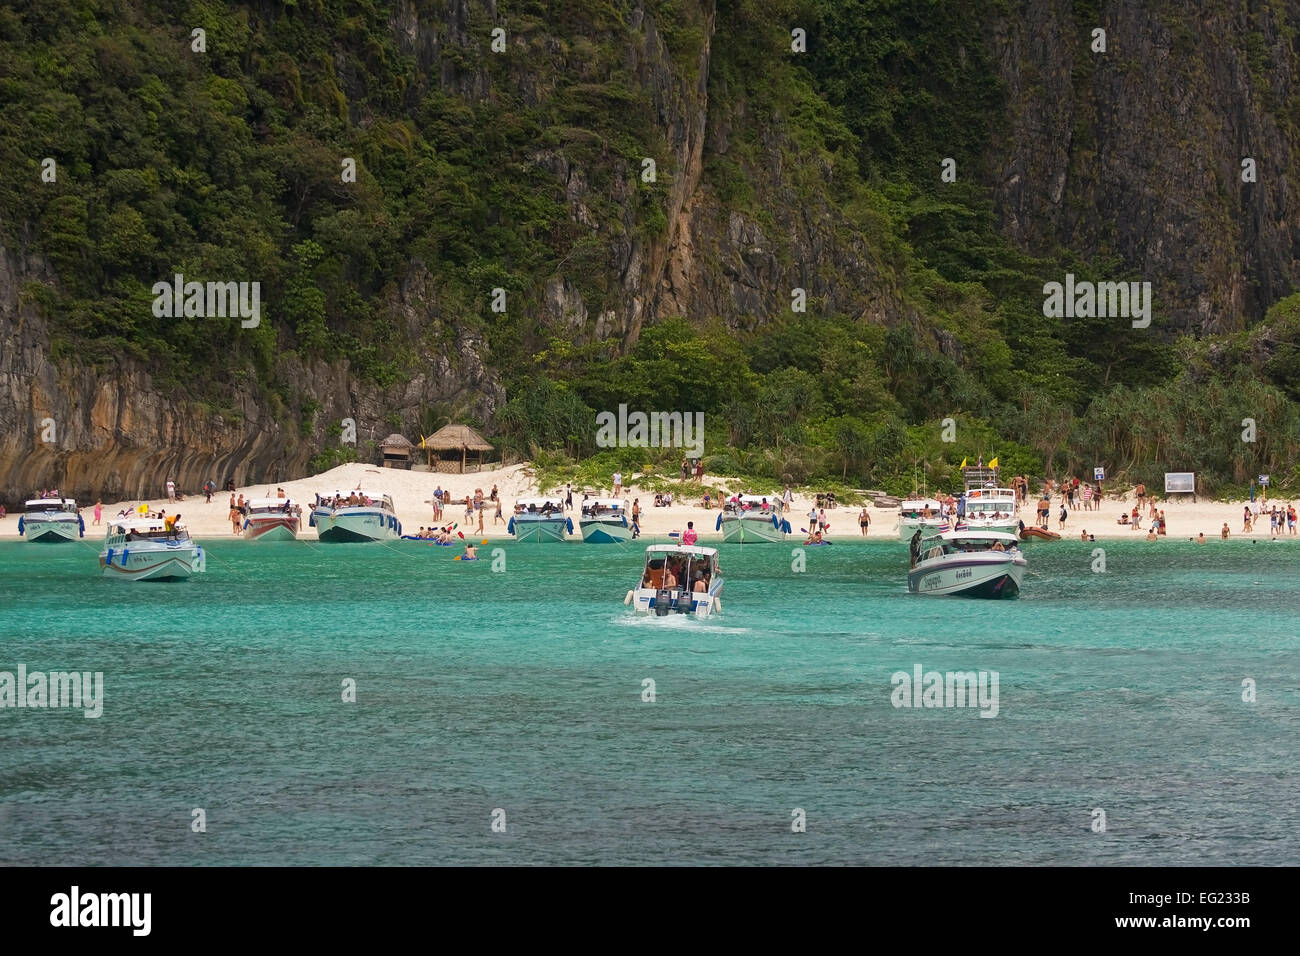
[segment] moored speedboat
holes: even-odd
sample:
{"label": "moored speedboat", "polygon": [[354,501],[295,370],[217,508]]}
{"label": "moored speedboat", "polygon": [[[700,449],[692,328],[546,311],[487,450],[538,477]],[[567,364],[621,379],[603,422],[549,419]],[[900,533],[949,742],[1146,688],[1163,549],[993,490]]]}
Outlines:
{"label": "moored speedboat", "polygon": [[24,514],[19,517],[18,532],[30,542],[51,542],[72,541],[84,536],[84,520],[78,512],[75,501],[67,498],[43,498],[26,501]]}
{"label": "moored speedboat", "polygon": [[997,483],[998,469],[992,465],[963,468],[965,490],[959,505],[959,514],[964,524],[971,530],[996,531],[1016,535],[1019,530],[1018,505],[1015,491],[1009,488],[999,487]]}
{"label": "moored speedboat", "polygon": [[647,546],[645,564],[639,585],[627,593],[624,603],[633,605],[637,613],[650,613],[662,616],[674,613],[689,613],[702,618],[721,611],[720,595],[723,585],[722,573],[718,565],[718,551],[712,548],[670,544]]}
{"label": "moored speedboat", "polygon": [[287,499],[252,499],[246,501],[247,516],[243,525],[245,538],[251,540],[295,540],[301,526],[301,507]]}
{"label": "moored speedboat", "polygon": [[905,542],[910,541],[917,528],[922,531],[923,536],[933,532],[946,529],[949,521],[945,516],[943,503],[934,498],[911,498],[900,501],[899,540]]}
{"label": "moored speedboat", "polygon": [[385,493],[356,490],[347,493],[337,492],[332,496],[318,495],[308,524],[315,527],[321,542],[365,542],[400,539],[402,526],[396,516],[392,498]]}
{"label": "moored speedboat", "polygon": [[630,540],[632,533],[626,499],[608,498],[583,499],[580,508],[579,525],[584,543],[621,543]]}
{"label": "moored speedboat", "polygon": [[564,541],[567,535],[573,534],[573,521],[564,515],[561,498],[543,498],[523,499],[516,502],[515,511],[507,524],[507,532],[514,535],[516,542],[539,542]]}
{"label": "moored speedboat", "polygon": [[732,496],[725,502],[714,529],[722,531],[725,543],[778,543],[786,540],[791,532],[790,524],[783,514],[783,504],[779,498],[745,494]]}
{"label": "moored speedboat", "polygon": [[111,519],[108,524],[104,548],[98,557],[103,576],[124,580],[185,580],[193,574],[205,571],[205,557],[202,547],[194,542],[184,527],[176,525],[168,529],[163,518],[134,516]]}
{"label": "moored speedboat", "polygon": [[1017,536],[1001,532],[968,530],[935,533],[920,540],[918,556],[908,575],[909,591],[915,593],[990,598],[1014,597],[1018,594],[1027,565],[1024,557],[1019,550]]}

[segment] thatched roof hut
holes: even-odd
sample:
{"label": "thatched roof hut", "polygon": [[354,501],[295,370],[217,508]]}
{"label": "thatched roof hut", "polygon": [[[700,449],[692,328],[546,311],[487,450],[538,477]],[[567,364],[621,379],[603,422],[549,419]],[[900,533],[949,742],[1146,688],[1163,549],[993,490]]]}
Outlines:
{"label": "thatched roof hut", "polygon": [[[422,439],[421,447],[425,448],[427,453],[437,453],[439,460],[438,471],[451,471],[456,470],[442,465],[455,465],[456,453],[459,453],[459,473],[464,472],[469,454],[474,452],[481,466],[483,453],[492,451],[494,447],[473,429],[465,425],[449,424],[440,429],[433,435]],[[444,460],[444,453],[449,453]]]}
{"label": "thatched roof hut", "polygon": [[395,433],[390,435],[381,442],[382,460],[383,467],[410,467],[410,455],[414,444],[400,434]]}

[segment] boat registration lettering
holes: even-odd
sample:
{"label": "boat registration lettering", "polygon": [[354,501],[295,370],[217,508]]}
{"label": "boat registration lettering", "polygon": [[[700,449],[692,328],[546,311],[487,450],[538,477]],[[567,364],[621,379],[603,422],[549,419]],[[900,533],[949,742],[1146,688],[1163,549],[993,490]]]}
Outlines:
{"label": "boat registration lettering", "polygon": [[970,578],[972,575],[972,569],[968,568],[958,570],[955,574],[955,577],[959,580]]}

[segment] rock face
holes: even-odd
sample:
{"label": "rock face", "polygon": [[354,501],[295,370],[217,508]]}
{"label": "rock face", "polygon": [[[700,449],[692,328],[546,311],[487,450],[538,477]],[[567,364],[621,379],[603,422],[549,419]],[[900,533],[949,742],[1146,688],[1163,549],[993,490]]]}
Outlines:
{"label": "rock face", "polygon": [[[1069,0],[1027,0],[993,29],[996,59],[1007,93],[1005,133],[990,145],[989,166],[999,172],[995,185],[998,207],[1006,233],[1032,252],[1064,245],[1087,256],[1114,255],[1135,275],[1155,283],[1156,307],[1178,331],[1205,333],[1230,331],[1258,318],[1300,280],[1300,214],[1290,190],[1300,172],[1295,133],[1300,52],[1288,35],[1300,27],[1300,15],[1282,5],[1222,3],[1193,11],[1177,2],[1114,0],[1103,5],[1097,23],[1079,21]],[[1105,29],[1106,52],[1093,52],[1093,29]],[[1256,182],[1243,182],[1243,160],[1252,159]]]}
{"label": "rock face", "polygon": [[[1024,0],[988,25],[987,42],[1005,90],[1004,112],[984,163],[1004,231],[1033,254],[1067,246],[1088,257],[1109,257],[1156,285],[1157,309],[1178,329],[1203,333],[1241,328],[1296,285],[1300,270],[1300,207],[1288,190],[1300,177],[1295,150],[1297,51],[1280,5],[1221,3],[1195,13],[1170,0],[1110,0],[1095,25],[1078,20],[1071,0]],[[539,322],[576,344],[608,341],[626,350],[647,324],[669,315],[723,319],[732,329],[750,329],[788,314],[797,289],[807,298],[809,312],[847,314],[875,324],[916,321],[877,235],[847,220],[837,172],[819,162],[803,162],[783,126],[791,117],[754,116],[743,94],[710,69],[728,34],[714,0],[683,0],[673,5],[702,39],[673,55],[651,2],[629,0],[587,33],[535,25],[520,32],[491,0],[395,1],[388,24],[394,45],[415,66],[404,100],[412,111],[430,89],[477,104],[503,91],[529,105],[547,100],[557,68],[590,81],[592,44],[619,45],[621,70],[658,138],[645,151],[656,162],[662,222],[648,230],[633,211],[644,191],[643,170],[613,151],[587,163],[541,142],[530,160],[555,180],[573,226],[603,264],[604,288],[583,287],[561,256],[534,296]],[[409,375],[389,388],[363,384],[346,361],[305,363],[288,353],[275,359],[275,380],[292,383],[287,393],[233,392],[215,410],[156,386],[144,364],[126,357],[112,368],[88,368],[74,355],[54,355],[42,309],[23,290],[30,283],[58,284],[60,278],[34,248],[14,238],[0,253],[0,491],[8,504],[50,485],[83,499],[156,496],[169,476],[193,492],[205,481],[269,482],[303,474],[345,418],[355,421],[358,455],[394,429],[411,431],[429,405],[456,406],[489,423],[507,397],[483,339],[457,323],[423,264],[413,258],[386,304],[413,344]],[[490,25],[504,25],[513,55],[491,64],[479,49]],[[353,124],[369,122],[352,107],[365,87],[356,71],[339,75]],[[711,167],[742,174],[752,191],[744,200],[729,196]],[[1107,52],[1088,49],[1093,25],[1107,29]],[[1257,182],[1241,181],[1245,158],[1254,159]],[[604,221],[592,211],[603,203],[624,211]]]}

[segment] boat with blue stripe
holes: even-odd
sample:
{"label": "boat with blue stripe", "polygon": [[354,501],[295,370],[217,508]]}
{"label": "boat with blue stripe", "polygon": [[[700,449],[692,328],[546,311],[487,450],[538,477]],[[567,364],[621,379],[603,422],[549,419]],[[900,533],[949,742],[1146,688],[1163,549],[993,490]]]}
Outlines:
{"label": "boat with blue stripe", "polygon": [[623,543],[631,540],[632,531],[626,499],[610,498],[584,498],[580,507],[579,525],[584,543]]}
{"label": "boat with blue stripe", "polygon": [[78,511],[74,498],[48,497],[25,502],[25,512],[19,517],[18,526],[19,535],[25,537],[27,541],[46,543],[72,541],[84,536],[84,520]]}
{"label": "boat with blue stripe", "polygon": [[308,524],[316,529],[320,542],[369,542],[400,539],[402,532],[393,501],[389,495],[381,492],[356,489],[349,492],[336,492],[332,495],[317,495]]}

